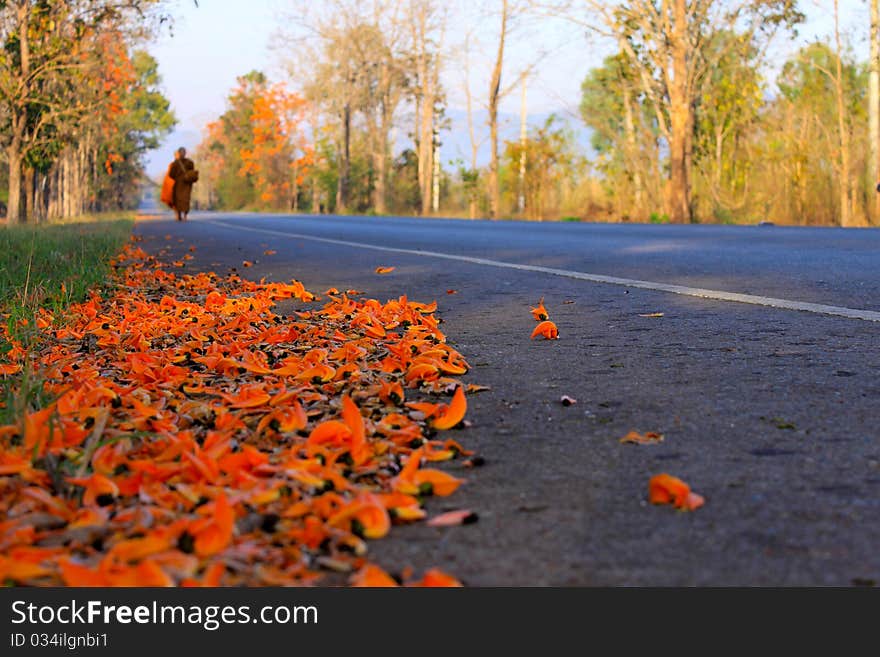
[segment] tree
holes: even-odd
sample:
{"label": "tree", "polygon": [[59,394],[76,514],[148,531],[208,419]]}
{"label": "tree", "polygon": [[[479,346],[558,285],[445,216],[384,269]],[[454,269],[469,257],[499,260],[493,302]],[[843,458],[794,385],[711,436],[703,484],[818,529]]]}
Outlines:
{"label": "tree", "polygon": [[227,109],[218,120],[208,125],[205,138],[198,148],[199,157],[205,162],[206,174],[204,188],[216,188],[216,200],[223,207],[236,209],[250,206],[290,210],[296,206],[303,181],[314,161],[314,148],[305,135],[303,125],[306,118],[307,102],[300,96],[290,91],[283,84],[270,84],[263,72],[253,71],[238,78],[238,85],[229,96]]}
{"label": "tree", "polygon": [[524,188],[525,204],[528,219],[543,220],[548,218],[551,207],[558,207],[559,187],[566,177],[571,176],[575,168],[574,140],[571,131],[560,125],[556,115],[550,115],[543,126],[530,130],[525,141],[506,141],[504,155],[506,186],[512,197],[518,194],[520,165],[525,164]]}
{"label": "tree", "polygon": [[605,58],[602,66],[591,70],[582,84],[581,117],[592,130],[591,143],[599,157],[598,168],[603,174],[609,195],[616,200],[616,214],[621,217],[645,219],[650,209],[645,190],[658,188],[658,134],[651,109],[640,89],[635,73],[626,55],[619,53]]}
{"label": "tree", "polygon": [[518,3],[511,0],[502,0],[500,8],[496,15],[499,22],[496,51],[490,79],[487,100],[488,119],[490,146],[490,159],[488,177],[490,214],[491,219],[498,219],[500,212],[499,154],[498,112],[501,101],[514,89],[518,86],[531,70],[531,65],[522,71],[505,87],[502,82],[507,45],[517,19],[525,15],[529,8],[529,2]]}
{"label": "tree", "polygon": [[[334,204],[337,211],[346,211],[351,205],[354,182],[352,169],[356,160],[369,159],[369,183],[372,208],[384,213],[387,203],[388,170],[391,159],[390,135],[394,126],[396,113],[407,92],[414,93],[408,17],[410,6],[392,2],[359,3],[354,0],[335,0],[320,4],[291,0],[289,10],[284,15],[291,25],[280,35],[281,45],[291,44],[290,70],[317,114],[321,127],[333,130],[335,147],[324,154],[335,161],[337,187]],[[364,148],[364,153],[353,153],[353,141],[359,141]],[[366,139],[360,140],[353,132],[364,129]]]}
{"label": "tree", "polygon": [[[851,132],[866,119],[865,108],[866,71],[852,62],[837,56],[835,48],[823,43],[813,43],[803,48],[785,63],[779,78],[779,97],[769,108],[765,141],[773,149],[767,156],[783,173],[765,170],[758,174],[773,181],[773,194],[781,199],[790,199],[790,213],[801,221],[810,212],[815,223],[835,223],[846,225],[853,202],[851,182],[858,174],[850,158],[844,158],[841,146],[847,141],[852,142]],[[841,114],[843,118],[842,132],[840,122]]]}
{"label": "tree", "polygon": [[442,92],[440,86],[441,54],[445,29],[445,12],[441,11],[434,0],[409,0],[407,18],[410,30],[410,40],[407,47],[407,58],[410,63],[409,80],[415,120],[414,137],[418,166],[418,177],[421,201],[421,214],[426,215],[431,211],[436,164],[438,118],[442,111],[439,105],[442,101]]}
{"label": "tree", "polygon": [[689,222],[692,216],[691,195],[693,156],[693,137],[696,121],[695,110],[709,73],[727,53],[727,48],[712,48],[712,36],[723,30],[740,32],[744,38],[730,41],[728,48],[744,44],[762,54],[766,44],[779,28],[793,26],[804,18],[796,7],[796,0],[742,0],[725,2],[718,0],[623,0],[616,2],[586,0],[587,6],[601,24],[587,23],[588,27],[612,40],[629,59],[637,74],[643,92],[653,107],[657,125],[666,143],[668,163],[667,208],[672,221]]}
{"label": "tree", "polygon": [[101,34],[110,32],[118,34],[144,31],[132,19],[156,18],[150,11],[162,4],[157,0],[8,0],[0,4],[0,38],[4,47],[0,53],[0,103],[5,124],[3,131],[9,174],[8,215],[13,222],[29,219],[22,197],[26,181],[28,192],[24,198],[32,198],[32,184],[36,166],[45,171],[52,159],[61,152],[64,141],[76,140],[77,123],[91,115],[102,101],[88,92],[90,82],[100,78],[101,61],[93,55]]}

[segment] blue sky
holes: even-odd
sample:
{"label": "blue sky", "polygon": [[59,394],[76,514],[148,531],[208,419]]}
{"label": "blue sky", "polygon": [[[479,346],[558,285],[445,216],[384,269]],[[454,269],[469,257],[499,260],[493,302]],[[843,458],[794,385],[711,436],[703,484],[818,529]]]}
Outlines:
{"label": "blue sky", "polygon": [[[202,126],[222,113],[226,96],[235,83],[236,77],[257,68],[280,80],[283,76],[282,63],[285,53],[271,47],[272,35],[279,29],[280,9],[298,3],[281,0],[201,0],[197,9],[190,0],[179,0],[179,10],[172,34],[164,33],[148,49],[158,59],[165,93],[170,98],[179,121],[176,131],[148,160],[148,173],[159,175],[171,159],[173,150],[181,145],[192,148],[199,142]],[[581,31],[564,24],[547,22],[538,29],[528,25],[510,49],[509,71],[516,72],[541,49],[548,50],[529,85],[529,111],[536,123],[553,111],[572,121],[573,128],[580,129],[576,114],[580,84],[589,69],[599,63],[604,53],[600,44],[588,44]],[[444,161],[463,156],[468,151],[462,112],[464,100],[460,62],[450,61],[444,79],[455,134],[445,136]],[[865,0],[841,0],[842,25],[853,46],[866,54],[867,12]],[[801,0],[802,9],[809,15],[809,22],[801,28],[799,42],[828,36],[832,28],[831,0]],[[458,43],[468,29],[472,29],[477,51],[483,47],[487,62],[493,41],[491,29],[468,28],[466,18],[456,18],[456,11],[472,4],[458,0],[449,3],[454,17],[447,38],[449,43]],[[515,92],[502,105],[511,137],[516,129],[520,96]],[[790,43],[779,42],[774,57],[781,60],[794,46]],[[473,89],[482,90],[487,86],[484,79],[474,75]],[[478,70],[480,56],[479,51],[473,57],[473,68]]]}

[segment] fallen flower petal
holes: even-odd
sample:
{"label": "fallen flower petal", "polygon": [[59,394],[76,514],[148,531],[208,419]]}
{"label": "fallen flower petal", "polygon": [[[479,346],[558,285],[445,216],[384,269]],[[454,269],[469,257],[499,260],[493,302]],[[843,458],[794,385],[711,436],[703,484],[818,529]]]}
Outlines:
{"label": "fallen flower petal", "polygon": [[463,420],[467,410],[467,403],[463,386],[459,386],[454,394],[451,402],[448,407],[442,409],[432,419],[431,424],[435,429],[442,430],[447,430],[453,428]]}
{"label": "fallen flower petal", "polygon": [[532,340],[536,337],[541,336],[548,340],[558,339],[559,336],[557,326],[552,322],[548,320],[547,321],[543,321],[537,325],[531,335]]}
{"label": "fallen flower petal", "polygon": [[530,311],[533,315],[536,321],[540,322],[545,321],[549,319],[549,315],[544,305],[544,297],[542,297],[536,307],[532,307]]}
{"label": "fallen flower petal", "polygon": [[654,504],[670,504],[684,511],[692,511],[704,505],[704,498],[692,492],[689,486],[681,480],[666,473],[662,473],[651,478],[649,485],[649,501]]}
{"label": "fallen flower petal", "polygon": [[367,564],[351,576],[349,581],[352,586],[357,587],[398,587],[399,585],[389,574],[379,567],[373,564]]}
{"label": "fallen flower petal", "polygon": [[645,444],[656,444],[662,442],[664,439],[664,435],[656,432],[646,432],[643,434],[633,430],[620,439],[620,443]]}
{"label": "fallen flower petal", "polygon": [[467,509],[460,510],[450,511],[433,517],[426,522],[427,526],[438,527],[445,527],[476,523],[478,519],[478,515],[472,511]]}

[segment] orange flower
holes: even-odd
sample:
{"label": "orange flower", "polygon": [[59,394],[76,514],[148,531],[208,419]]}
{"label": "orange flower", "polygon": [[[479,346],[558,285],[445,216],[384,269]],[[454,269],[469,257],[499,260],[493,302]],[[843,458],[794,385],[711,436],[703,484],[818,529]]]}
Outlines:
{"label": "orange flower", "polygon": [[661,442],[665,439],[663,435],[655,432],[648,432],[641,434],[634,430],[633,430],[620,439],[620,443],[647,444],[656,444]]}
{"label": "orange flower", "polygon": [[101,506],[112,503],[114,498],[119,495],[119,489],[117,485],[107,477],[101,474],[96,473],[88,477],[68,477],[68,482],[84,487],[86,489],[83,498],[83,503],[87,506],[93,506],[97,505]]}
{"label": "orange flower", "polygon": [[[0,477],[9,480],[0,490],[0,532],[0,578],[27,585],[150,586],[284,585],[311,584],[320,576],[304,553],[321,551],[326,568],[353,569],[352,583],[395,583],[385,572],[365,565],[366,541],[386,536],[392,525],[425,519],[421,496],[451,494],[462,482],[452,474],[421,466],[467,453],[456,442],[435,440],[424,432],[460,426],[466,413],[468,389],[453,378],[469,369],[464,357],[448,345],[434,314],[438,305],[417,303],[402,295],[386,302],[332,292],[322,308],[276,315],[275,303],[292,297],[306,304],[315,298],[300,282],[264,283],[206,272],[190,274],[170,268],[167,253],[155,260],[133,245],[114,260],[116,285],[56,317],[44,312],[35,319],[41,332],[27,352],[0,327],[0,340],[12,345],[3,362],[24,365],[32,352],[41,377],[44,408],[24,414],[12,425],[0,427]],[[453,393],[446,403],[406,403],[406,386],[428,396]],[[86,473],[68,478],[72,494],[58,493],[58,475],[70,468]],[[418,583],[445,583],[446,575],[429,572]]]}
{"label": "orange flower", "polygon": [[543,296],[536,307],[532,307],[530,311],[533,315],[536,321],[540,322],[545,321],[549,319],[549,315],[543,303],[545,298]]}
{"label": "orange flower", "polygon": [[444,472],[433,469],[419,469],[420,463],[424,453],[424,448],[417,448],[410,456],[405,466],[393,481],[394,490],[410,495],[427,495],[448,496],[456,490],[462,481]]}
{"label": "orange flower", "polygon": [[350,577],[350,584],[355,587],[371,587],[375,588],[382,587],[398,587],[399,585],[388,573],[378,566],[368,563]]}
{"label": "orange flower", "polygon": [[195,521],[188,530],[194,536],[194,547],[197,555],[203,557],[212,556],[226,549],[231,542],[233,533],[235,516],[232,508],[227,499],[225,494],[221,493],[212,504],[202,508],[208,512],[213,511],[212,517]]}
{"label": "orange flower", "polygon": [[370,539],[378,539],[384,537],[389,532],[391,524],[389,514],[379,499],[371,495],[367,494],[355,500],[328,519],[328,525],[332,527],[349,527],[354,534]]}
{"label": "orange flower", "polygon": [[0,555],[0,581],[12,580],[19,583],[25,584],[30,580],[52,574],[52,569],[38,563],[23,560],[14,556],[8,557]]}
{"label": "orange flower", "polygon": [[451,403],[445,408],[441,407],[437,415],[433,418],[431,423],[434,428],[440,430],[445,430],[450,429],[458,425],[463,419],[466,413],[467,407],[467,403],[464,390],[464,386],[459,385],[454,394]]}
{"label": "orange flower", "polygon": [[552,321],[547,320],[539,323],[532,332],[531,337],[533,339],[538,336],[541,336],[548,340],[559,339],[558,330],[556,326]]}
{"label": "orange flower", "polygon": [[684,481],[665,473],[652,477],[649,483],[649,501],[654,504],[673,504],[676,508],[686,511],[692,511],[704,505],[704,497],[692,492],[689,486]]}
{"label": "orange flower", "polygon": [[220,393],[221,396],[228,401],[233,408],[252,408],[265,405],[271,398],[262,385],[258,384],[245,385],[241,387],[236,394],[232,394]]}
{"label": "orange flower", "polygon": [[407,584],[407,586],[424,587],[463,587],[460,581],[438,569],[431,569],[426,571],[421,580]]}

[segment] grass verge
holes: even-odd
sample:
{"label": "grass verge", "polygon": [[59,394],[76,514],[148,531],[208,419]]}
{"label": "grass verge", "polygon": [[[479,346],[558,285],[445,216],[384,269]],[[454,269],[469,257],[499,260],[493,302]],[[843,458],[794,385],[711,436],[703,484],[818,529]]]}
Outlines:
{"label": "grass verge", "polygon": [[21,320],[30,320],[37,308],[44,307],[52,311],[59,311],[70,303],[83,300],[90,289],[104,281],[108,271],[108,262],[129,238],[134,220],[126,219],[32,226],[10,226],[0,230],[0,310],[13,334]]}
{"label": "grass verge", "polygon": [[[133,218],[114,215],[106,217],[89,217],[77,222],[33,226],[29,225],[0,227],[0,320],[6,327],[0,331],[0,362],[11,348],[10,337],[28,348],[35,329],[35,318],[40,307],[56,314],[70,304],[84,300],[90,290],[102,284],[107,277],[110,258],[119,252],[131,235]],[[42,403],[31,393],[41,389],[39,382],[30,380],[35,375],[22,373],[15,375],[0,375],[0,424],[9,420],[9,416],[21,411],[23,406],[40,407]]]}

